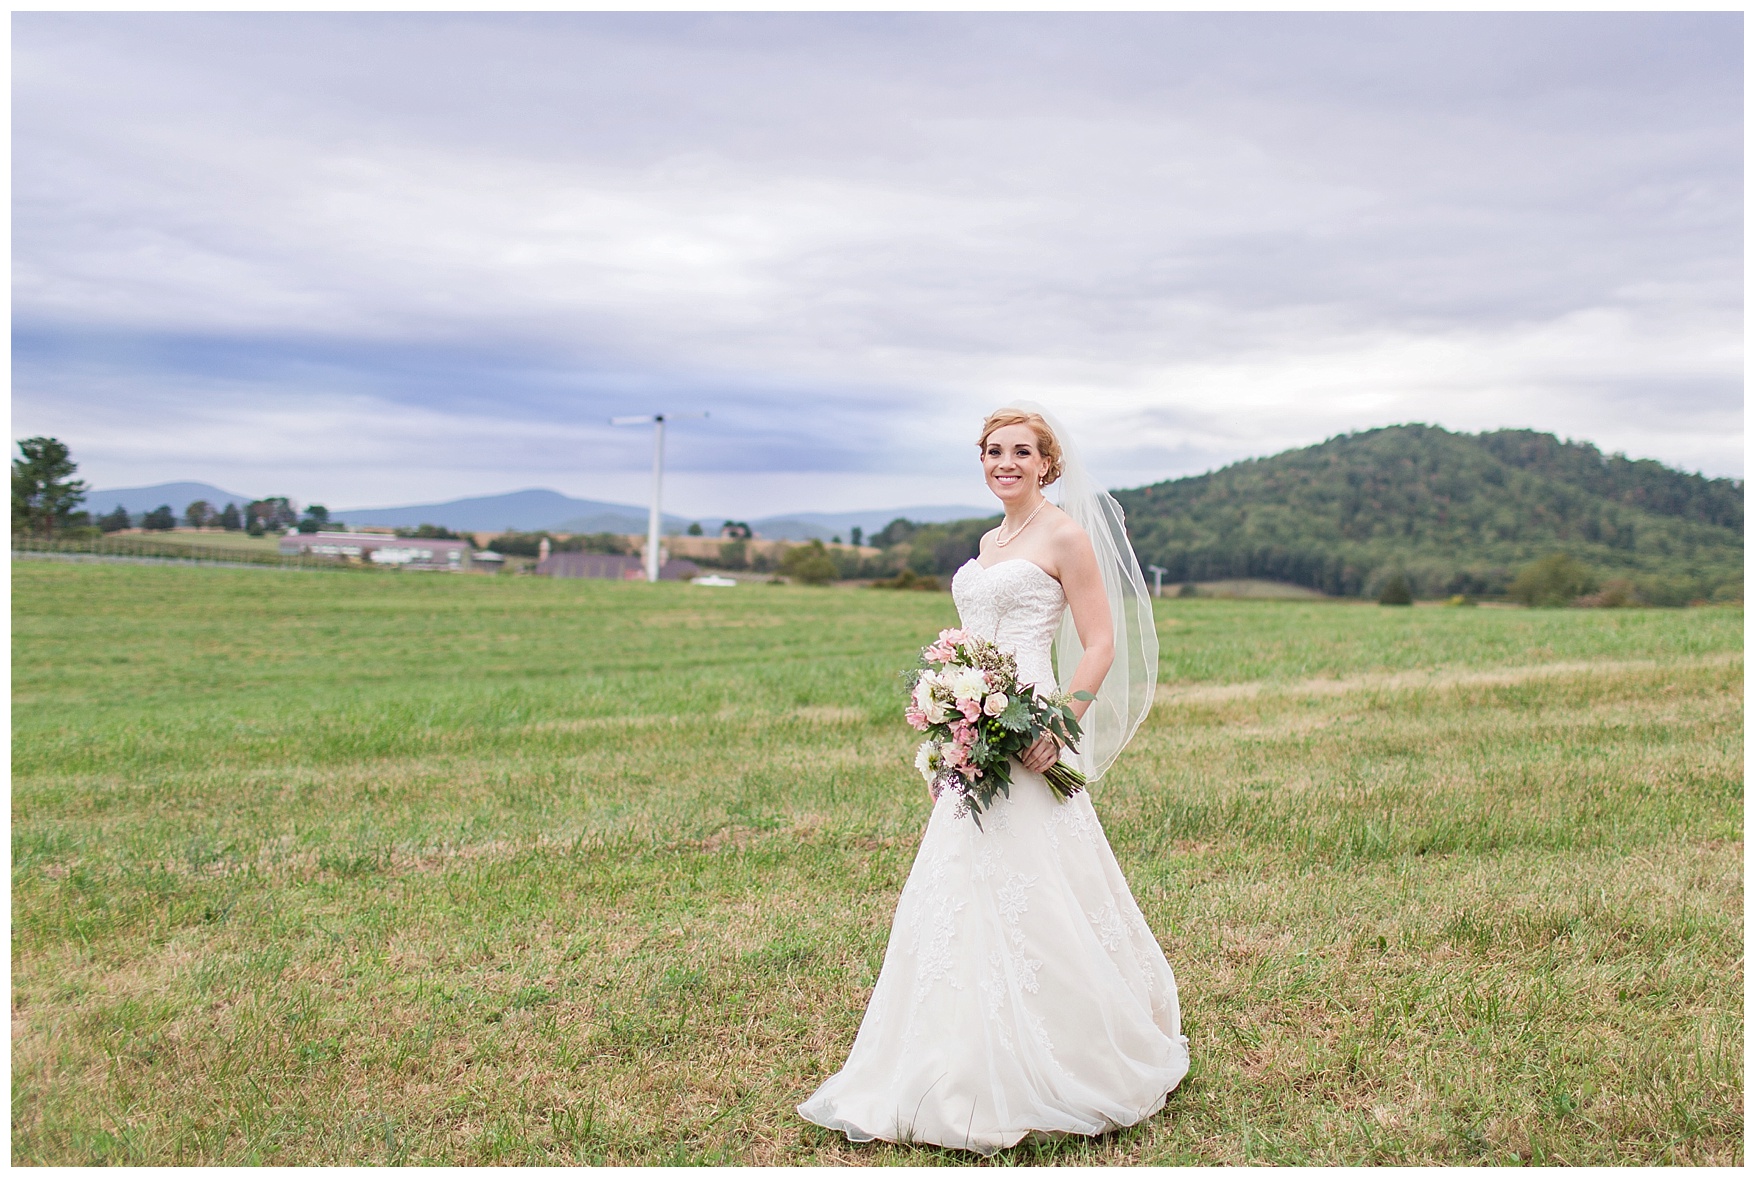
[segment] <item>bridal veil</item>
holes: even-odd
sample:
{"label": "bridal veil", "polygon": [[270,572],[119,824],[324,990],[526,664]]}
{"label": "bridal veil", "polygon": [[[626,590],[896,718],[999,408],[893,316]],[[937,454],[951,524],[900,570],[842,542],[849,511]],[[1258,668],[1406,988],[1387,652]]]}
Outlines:
{"label": "bridal veil", "polygon": [[[1072,761],[1093,784],[1101,777],[1143,721],[1151,705],[1156,684],[1159,648],[1150,596],[1141,569],[1127,536],[1124,513],[1119,503],[1091,476],[1068,430],[1048,409],[1032,401],[1012,401],[1009,407],[1041,415],[1057,438],[1062,451],[1062,474],[1052,488],[1058,491],[1058,506],[1078,524],[1092,543],[1103,578],[1115,640],[1115,659],[1082,722],[1084,733]],[[1053,644],[1058,686],[1065,691],[1084,651],[1069,609],[1064,612]]]}

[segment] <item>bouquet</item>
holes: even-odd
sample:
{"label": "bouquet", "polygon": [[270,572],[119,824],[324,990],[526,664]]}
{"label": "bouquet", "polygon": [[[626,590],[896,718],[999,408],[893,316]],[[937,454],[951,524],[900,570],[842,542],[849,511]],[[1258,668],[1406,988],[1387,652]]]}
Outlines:
{"label": "bouquet", "polygon": [[[1032,685],[1019,682],[1015,658],[992,642],[956,629],[946,629],[922,651],[920,665],[910,676],[910,701],[905,713],[909,723],[929,737],[919,748],[915,762],[937,800],[947,788],[959,795],[956,816],[970,815],[980,827],[980,814],[1001,793],[1009,798],[1011,772],[1008,758],[1019,756],[1047,732],[1066,748],[1074,748],[1082,731],[1070,705],[1072,699],[1094,699],[1090,692],[1039,694]],[[1043,775],[1062,802],[1085,788],[1086,780],[1078,770],[1057,760]]]}

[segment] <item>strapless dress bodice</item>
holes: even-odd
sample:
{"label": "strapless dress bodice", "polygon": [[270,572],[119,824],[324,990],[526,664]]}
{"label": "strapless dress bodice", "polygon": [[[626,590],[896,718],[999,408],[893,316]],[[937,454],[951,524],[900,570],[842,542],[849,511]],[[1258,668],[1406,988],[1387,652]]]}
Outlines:
{"label": "strapless dress bodice", "polygon": [[1066,606],[1061,584],[1033,561],[1014,557],[985,568],[974,558],[961,567],[953,577],[952,592],[963,630],[992,641],[1015,654],[1021,680],[1052,690],[1054,683],[1051,652],[1053,640]]}

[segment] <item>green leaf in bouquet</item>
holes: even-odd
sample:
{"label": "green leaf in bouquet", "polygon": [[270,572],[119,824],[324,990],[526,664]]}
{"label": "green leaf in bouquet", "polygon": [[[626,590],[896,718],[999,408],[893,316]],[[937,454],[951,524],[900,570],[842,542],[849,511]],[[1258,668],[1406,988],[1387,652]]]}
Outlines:
{"label": "green leaf in bouquet", "polygon": [[1072,693],[1072,698],[1081,701],[1090,701],[1095,699],[1094,693],[1087,691],[1081,690]]}

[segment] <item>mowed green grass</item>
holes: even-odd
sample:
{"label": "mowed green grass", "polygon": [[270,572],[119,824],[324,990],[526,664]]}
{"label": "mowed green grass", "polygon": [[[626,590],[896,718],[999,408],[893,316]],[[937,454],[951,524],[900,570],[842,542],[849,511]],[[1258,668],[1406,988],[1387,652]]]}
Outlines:
{"label": "mowed green grass", "polygon": [[[848,1142],[797,1119],[793,1106],[843,1062],[883,956],[890,918],[927,814],[896,677],[954,612],[949,595],[755,585],[715,590],[682,585],[15,562],[13,569],[13,1161],[23,1163],[937,1163],[967,1154]],[[1109,1138],[1026,1144],[995,1163],[1742,1162],[1742,611],[1523,611],[1194,600],[1161,602],[1161,703],[1095,798],[1115,850],[1179,978],[1194,1068],[1161,1116]]]}

